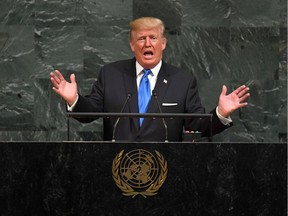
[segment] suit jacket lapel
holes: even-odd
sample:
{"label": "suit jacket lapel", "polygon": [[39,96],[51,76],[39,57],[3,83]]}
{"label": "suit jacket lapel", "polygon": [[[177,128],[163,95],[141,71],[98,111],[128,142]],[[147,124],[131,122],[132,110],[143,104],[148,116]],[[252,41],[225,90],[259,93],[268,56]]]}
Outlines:
{"label": "suit jacket lapel", "polygon": [[[154,91],[157,95],[158,101],[159,101],[159,105],[161,106],[163,99],[166,93],[167,88],[170,82],[168,72],[163,69],[164,65],[163,64],[158,75],[156,84],[154,90]],[[160,112],[156,101],[154,96],[152,94],[152,96],[147,112],[152,113],[158,113]],[[162,63],[164,64],[164,62]]]}
{"label": "suit jacket lapel", "polygon": [[[123,77],[126,90],[126,95],[131,94],[131,97],[128,102],[129,111],[132,113],[138,113],[138,94],[136,78],[136,67],[135,62],[136,62],[135,58],[133,59],[132,59],[131,63],[126,69],[126,73],[124,73]],[[133,118],[132,120],[137,131],[138,129],[139,131],[139,122],[138,118]]]}

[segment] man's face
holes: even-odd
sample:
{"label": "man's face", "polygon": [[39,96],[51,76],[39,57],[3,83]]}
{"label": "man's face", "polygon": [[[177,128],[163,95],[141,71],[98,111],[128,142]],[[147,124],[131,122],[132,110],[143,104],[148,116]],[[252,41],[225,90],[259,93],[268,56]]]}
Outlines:
{"label": "man's face", "polygon": [[167,39],[162,36],[160,28],[155,28],[151,29],[143,29],[136,31],[132,31],[132,33],[130,41],[130,46],[132,51],[133,51],[137,61],[141,64],[140,65],[146,69],[151,69],[155,67],[160,61],[162,58],[162,53],[166,46],[166,40]]}

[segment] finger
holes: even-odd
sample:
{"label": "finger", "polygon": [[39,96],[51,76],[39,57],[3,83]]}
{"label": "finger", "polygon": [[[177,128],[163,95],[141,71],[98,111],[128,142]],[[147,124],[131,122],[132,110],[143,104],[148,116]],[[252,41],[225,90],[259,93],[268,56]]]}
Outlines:
{"label": "finger", "polygon": [[240,92],[247,87],[244,85],[243,85],[239,87],[235,90],[233,92],[238,95],[239,93]]}
{"label": "finger", "polygon": [[56,76],[57,75],[53,72],[50,72],[50,76],[51,78],[55,78]]}
{"label": "finger", "polygon": [[248,93],[246,94],[240,98],[240,102],[241,102],[245,101],[249,96],[250,98],[250,93]]}
{"label": "finger", "polygon": [[223,84],[222,89],[221,95],[222,95],[226,96],[227,91],[227,87],[224,85]]}
{"label": "finger", "polygon": [[245,88],[241,90],[238,94],[239,99],[240,98],[247,94],[249,90],[249,89],[250,88],[246,87]]}
{"label": "finger", "polygon": [[76,78],[74,73],[70,75],[70,80],[72,84],[75,84],[76,82]]}
{"label": "finger", "polygon": [[[51,80],[51,83],[53,84],[54,87],[58,89],[59,88],[59,82],[58,81],[56,81],[57,78],[54,77],[52,76],[51,76],[50,80]],[[59,79],[58,80],[59,80]]]}
{"label": "finger", "polygon": [[55,72],[51,72],[50,75],[50,79],[54,87],[59,88],[60,81],[56,74],[53,73]]}
{"label": "finger", "polygon": [[238,108],[242,108],[248,105],[248,103],[246,102],[239,104]]}
{"label": "finger", "polygon": [[58,79],[59,77],[60,82],[62,81],[66,81],[65,80],[63,76],[60,72],[59,70],[55,70],[55,74],[56,72]]}
{"label": "finger", "polygon": [[60,92],[58,88],[54,87],[52,88],[54,92],[60,95]]}
{"label": "finger", "polygon": [[54,82],[59,84],[60,82],[60,80],[58,74],[55,74],[55,70],[54,72],[51,72],[50,75],[51,81],[52,81],[53,78]]}

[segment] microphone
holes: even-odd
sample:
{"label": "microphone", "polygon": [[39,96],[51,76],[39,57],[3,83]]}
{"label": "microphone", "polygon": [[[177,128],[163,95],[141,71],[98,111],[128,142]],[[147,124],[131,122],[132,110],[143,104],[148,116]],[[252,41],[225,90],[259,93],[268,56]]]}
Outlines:
{"label": "microphone", "polygon": [[[115,134],[116,128],[119,122],[120,118],[120,116],[119,116],[116,121],[113,128],[112,142],[115,142]],[[120,113],[123,113],[123,111],[128,102],[131,97],[131,95],[129,92],[128,94],[124,104],[123,105],[122,109],[121,109]]]}
{"label": "microphone", "polygon": [[[162,120],[165,130],[165,142],[168,142],[168,130],[167,125],[164,118],[162,118]],[[155,99],[160,113],[162,113],[162,112],[158,99],[157,94],[153,89],[152,93]]]}

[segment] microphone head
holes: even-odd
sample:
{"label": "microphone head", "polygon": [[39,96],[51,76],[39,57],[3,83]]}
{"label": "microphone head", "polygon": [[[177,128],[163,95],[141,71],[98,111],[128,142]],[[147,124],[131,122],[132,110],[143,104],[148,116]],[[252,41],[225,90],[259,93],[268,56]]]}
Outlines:
{"label": "microphone head", "polygon": [[154,97],[157,97],[157,94],[155,90],[152,90],[152,93]]}

